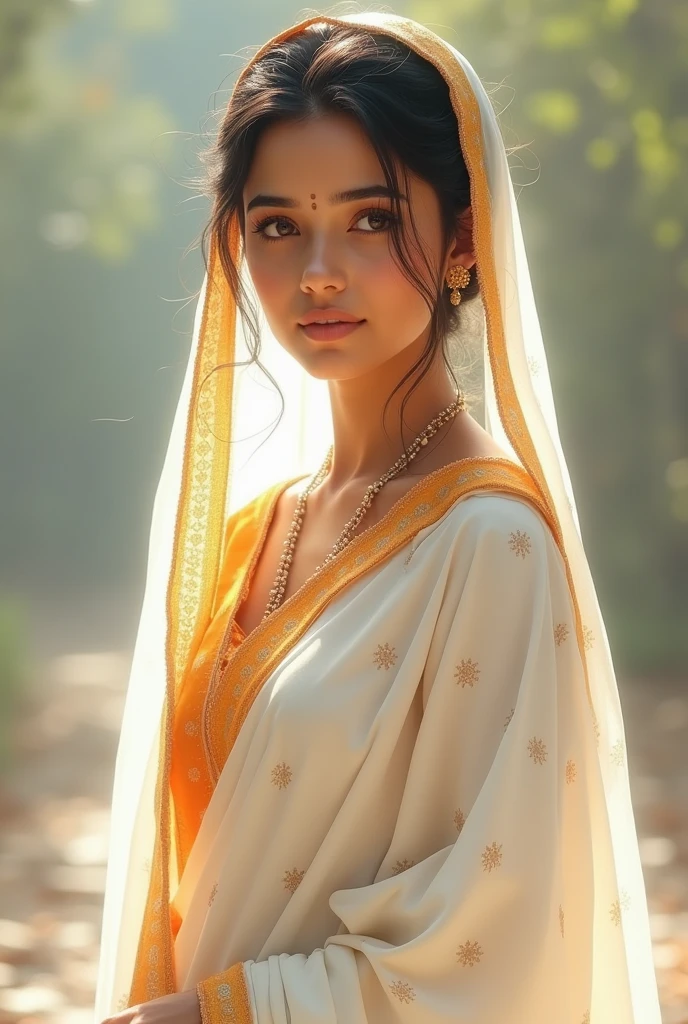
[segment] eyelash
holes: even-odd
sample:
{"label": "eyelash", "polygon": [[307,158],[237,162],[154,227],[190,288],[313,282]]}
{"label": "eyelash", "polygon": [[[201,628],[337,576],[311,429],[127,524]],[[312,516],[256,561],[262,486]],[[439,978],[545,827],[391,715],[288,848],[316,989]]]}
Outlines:
{"label": "eyelash", "polygon": [[[270,224],[280,221],[288,221],[288,218],[280,215],[270,215],[259,221],[252,229],[253,233],[257,233],[264,241],[271,242],[275,242],[285,238],[294,237],[289,235],[277,236],[269,236],[263,233],[265,228]],[[356,219],[357,221],[372,214],[386,218],[386,227],[376,230],[366,231],[360,232],[364,234],[380,234],[389,229],[390,224],[398,220],[391,212],[381,207],[374,207],[360,213]]]}

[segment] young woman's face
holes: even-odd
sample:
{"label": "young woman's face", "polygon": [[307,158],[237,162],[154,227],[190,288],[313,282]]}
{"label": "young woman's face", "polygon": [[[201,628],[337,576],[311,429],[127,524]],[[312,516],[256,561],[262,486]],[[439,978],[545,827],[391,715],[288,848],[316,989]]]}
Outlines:
{"label": "young woman's face", "polygon": [[[337,198],[337,194],[373,187],[385,188],[385,178],[374,150],[356,120],[345,115],[326,115],[302,123],[282,122],[268,127],[261,135],[244,192],[245,240],[246,259],[268,323],[276,338],[314,378],[347,379],[372,371],[421,337],[429,327],[430,313],[424,299],[395,263],[388,224],[393,216],[391,200],[385,196]],[[417,231],[432,266],[444,268],[439,203],[432,187],[411,175],[409,193],[400,206],[408,229],[408,205],[412,206]],[[300,321],[317,307],[325,318],[337,317],[325,307],[340,309],[363,321],[351,333],[337,339],[319,340],[308,336]],[[413,253],[412,262],[426,282],[430,277],[419,254]]]}

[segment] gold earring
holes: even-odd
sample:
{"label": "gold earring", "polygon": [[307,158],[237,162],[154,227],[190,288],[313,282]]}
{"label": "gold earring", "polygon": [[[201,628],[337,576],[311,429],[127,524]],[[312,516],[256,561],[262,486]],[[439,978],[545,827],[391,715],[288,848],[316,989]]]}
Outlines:
{"label": "gold earring", "polygon": [[452,290],[450,296],[450,300],[453,305],[459,305],[462,299],[459,289],[467,286],[470,281],[470,273],[468,269],[461,265],[456,265],[447,272],[446,279],[446,283]]}

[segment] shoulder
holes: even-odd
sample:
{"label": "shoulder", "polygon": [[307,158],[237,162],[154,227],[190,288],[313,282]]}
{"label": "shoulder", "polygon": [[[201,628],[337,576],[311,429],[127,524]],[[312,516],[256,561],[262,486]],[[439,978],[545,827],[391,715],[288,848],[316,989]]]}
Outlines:
{"label": "shoulder", "polygon": [[516,494],[496,491],[485,491],[471,494],[457,501],[447,514],[447,518],[456,529],[473,536],[477,536],[519,531],[527,534],[538,541],[543,541],[548,537],[553,539],[550,527],[542,513],[527,499]]}
{"label": "shoulder", "polygon": [[559,560],[558,548],[549,524],[543,514],[526,499],[511,493],[489,491],[472,494],[457,501],[445,516],[445,529],[452,559],[466,564],[475,559],[499,572],[503,567],[516,563],[533,571],[546,570],[549,563]]}

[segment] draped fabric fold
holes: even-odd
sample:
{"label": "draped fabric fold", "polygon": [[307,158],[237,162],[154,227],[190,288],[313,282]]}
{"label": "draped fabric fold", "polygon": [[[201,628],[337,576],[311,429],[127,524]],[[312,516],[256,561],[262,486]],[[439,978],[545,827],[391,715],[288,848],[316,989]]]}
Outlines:
{"label": "draped fabric fold", "polygon": [[[198,978],[204,1024],[237,1019],[266,1024],[401,1024],[446,1024],[463,1021],[484,1024],[580,1024],[587,1020],[653,1020],[648,946],[640,977],[628,970],[623,932],[645,928],[644,906],[629,899],[629,870],[615,866],[604,789],[563,559],[543,518],[521,499],[483,492],[459,501],[413,553],[408,570],[398,557],[367,588],[336,605],[346,630],[324,623],[305,648],[299,671],[288,665],[269,683],[261,713],[246,720],[246,743],[260,747],[248,792],[228,794],[214,842],[223,850],[210,913],[221,921],[222,937],[194,933],[192,960],[182,942],[178,955],[182,980]],[[327,730],[331,714],[344,734],[365,729],[373,702],[375,711],[363,749],[335,750],[313,738],[314,724]],[[209,967],[250,946],[243,929],[254,914],[267,922],[259,954],[206,977]],[[297,729],[295,710],[327,669],[327,685],[308,721]],[[624,786],[622,740],[611,768],[618,787]],[[352,780],[341,803],[331,791],[334,775]],[[432,614],[432,631],[413,621],[420,602]],[[289,784],[276,788],[271,777],[283,758]],[[370,623],[368,611],[382,592],[391,595]],[[344,838],[353,823],[376,839]],[[320,633],[329,639],[325,658],[315,650]],[[303,950],[309,933],[322,936],[315,948]],[[261,879],[261,891],[251,894],[251,872]],[[248,909],[237,919],[237,893]],[[353,658],[342,651],[355,635]],[[241,867],[241,847],[251,859]],[[419,687],[417,665],[425,664]]]}
{"label": "draped fabric fold", "polygon": [[[421,480],[379,523],[358,535],[320,573],[243,639],[231,626],[282,487],[316,471],[332,439],[326,381],[311,379],[274,338],[261,312],[259,357],[286,396],[285,414],[275,428],[280,403],[249,356],[245,323],[238,314],[212,238],[185,376],[153,509],[146,584],[117,756],[94,1024],[120,1009],[198,985],[206,1020],[366,1024],[460,1021],[494,1024],[660,1024],[646,901],[631,802],[621,706],[606,632],[584,549],[556,415],[507,155],[490,98],[466,57],[427,28],[401,16],[371,12],[340,17],[315,14],[282,31],[257,51],[241,74],[274,45],[320,21],[398,38],[437,67],[447,83],[470,181],[474,242],[482,311],[483,425],[510,458],[462,460]],[[229,240],[245,290],[255,296],[235,222]]]}

